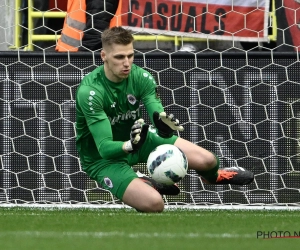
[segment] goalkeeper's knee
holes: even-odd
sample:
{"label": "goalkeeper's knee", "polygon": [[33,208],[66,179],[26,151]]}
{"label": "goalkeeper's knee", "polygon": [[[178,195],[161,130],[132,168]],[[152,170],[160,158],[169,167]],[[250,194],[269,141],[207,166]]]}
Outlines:
{"label": "goalkeeper's knee", "polygon": [[196,170],[197,174],[205,179],[210,182],[214,182],[218,177],[218,173],[220,162],[219,157],[217,155],[213,154],[214,156],[215,163],[212,168],[210,168],[206,170]]}

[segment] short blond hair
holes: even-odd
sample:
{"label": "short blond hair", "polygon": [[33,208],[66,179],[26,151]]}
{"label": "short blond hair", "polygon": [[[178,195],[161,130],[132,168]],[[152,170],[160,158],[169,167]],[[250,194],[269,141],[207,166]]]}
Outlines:
{"label": "short blond hair", "polygon": [[119,26],[114,26],[116,27],[109,28],[103,31],[101,38],[102,43],[102,47],[105,48],[106,46],[110,46],[113,44],[127,45],[133,42],[134,40],[134,38],[132,34],[132,31],[128,29],[124,29],[123,27]]}

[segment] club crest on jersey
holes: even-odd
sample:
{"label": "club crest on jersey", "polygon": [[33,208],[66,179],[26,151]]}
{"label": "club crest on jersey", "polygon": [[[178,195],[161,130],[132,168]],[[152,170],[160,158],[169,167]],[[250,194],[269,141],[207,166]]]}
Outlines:
{"label": "club crest on jersey", "polygon": [[128,93],[127,98],[130,104],[134,105],[135,104],[137,100],[136,100],[135,96],[134,96],[130,94],[129,95]]}
{"label": "club crest on jersey", "polygon": [[107,177],[104,178],[104,182],[109,188],[113,188],[113,184],[111,180]]}

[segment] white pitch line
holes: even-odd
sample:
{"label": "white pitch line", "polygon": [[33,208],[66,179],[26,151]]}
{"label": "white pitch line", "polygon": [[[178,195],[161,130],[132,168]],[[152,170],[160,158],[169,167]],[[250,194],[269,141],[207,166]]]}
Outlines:
{"label": "white pitch line", "polygon": [[254,238],[257,236],[254,234],[238,234],[222,233],[218,234],[210,233],[154,233],[128,233],[115,231],[111,232],[69,232],[63,231],[65,232],[43,231],[5,231],[0,233],[0,237],[6,237],[11,236],[24,237],[47,238],[60,238],[71,237],[69,238],[78,237],[84,237],[103,238],[114,237],[116,236],[126,238]]}
{"label": "white pitch line", "polygon": [[[165,205],[166,210],[170,209],[171,210],[177,209],[186,210],[285,210],[289,211],[294,210],[300,210],[300,206],[298,202],[297,204],[292,204],[284,206],[274,205],[262,205],[264,204],[256,205],[228,205],[230,204],[224,205]],[[53,209],[77,209],[75,208],[84,209],[121,209],[133,209],[126,205],[115,204],[113,205],[105,205],[101,204],[97,205],[89,204],[22,204],[0,203],[0,208],[11,208],[16,207],[21,209],[24,208],[30,208]]]}

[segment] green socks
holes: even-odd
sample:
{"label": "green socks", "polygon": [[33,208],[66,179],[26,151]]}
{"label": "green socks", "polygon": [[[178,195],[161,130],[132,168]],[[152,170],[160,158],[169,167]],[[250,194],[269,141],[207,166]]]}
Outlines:
{"label": "green socks", "polygon": [[204,179],[211,183],[215,183],[218,177],[218,171],[220,162],[218,156],[215,155],[215,156],[217,160],[217,165],[211,169],[206,171],[196,171],[198,175],[202,176]]}

